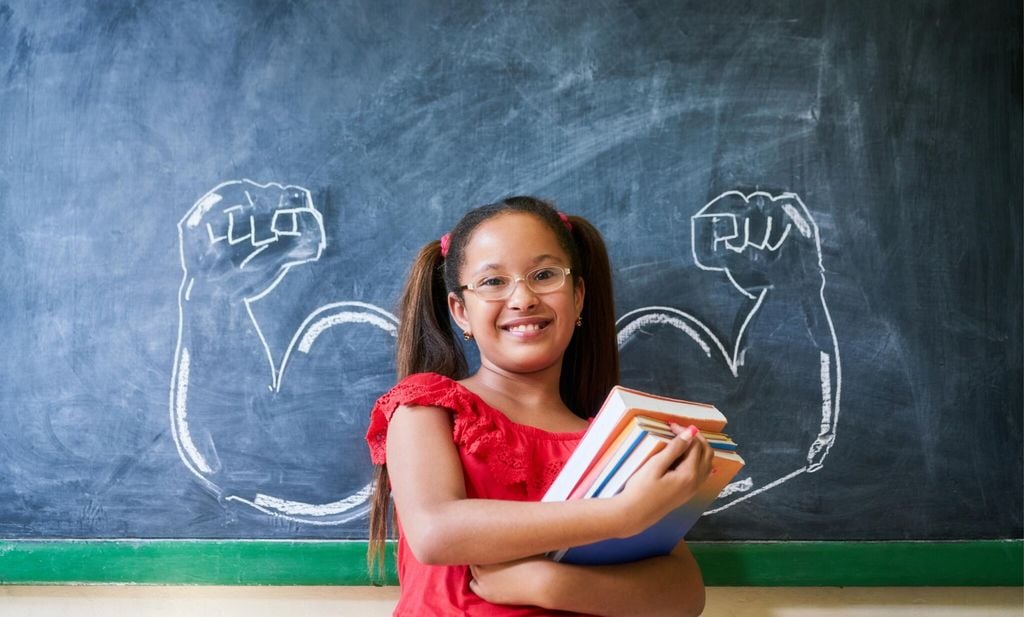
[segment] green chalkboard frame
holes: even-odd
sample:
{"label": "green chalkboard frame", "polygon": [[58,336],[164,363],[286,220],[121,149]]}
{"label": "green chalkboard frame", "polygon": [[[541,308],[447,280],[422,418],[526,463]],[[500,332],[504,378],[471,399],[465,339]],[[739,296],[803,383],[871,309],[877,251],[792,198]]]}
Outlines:
{"label": "green chalkboard frame", "polygon": [[[371,585],[365,562],[366,542],[348,541],[88,540],[0,540],[0,584],[136,584],[161,585]],[[1024,586],[1024,540],[984,540],[941,542],[695,542],[690,545],[703,570],[706,583],[712,586]],[[393,562],[388,567],[388,584],[395,583]]]}

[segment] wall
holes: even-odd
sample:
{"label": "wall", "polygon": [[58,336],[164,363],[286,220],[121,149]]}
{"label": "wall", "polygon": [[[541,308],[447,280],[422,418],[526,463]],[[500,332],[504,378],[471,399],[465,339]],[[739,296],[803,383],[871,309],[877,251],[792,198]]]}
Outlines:
{"label": "wall", "polygon": [[0,213],[5,224],[0,277],[0,581],[8,541],[50,539],[363,539],[369,469],[363,437],[370,402],[392,382],[393,309],[406,267],[424,241],[441,236],[467,207],[513,193],[541,194],[603,229],[613,256],[625,384],[719,404],[749,466],[690,537],[704,540],[919,541],[1022,538],[1021,133],[1021,6],[1014,1],[910,0],[903,2],[465,2],[454,0],[93,2],[0,1]]}

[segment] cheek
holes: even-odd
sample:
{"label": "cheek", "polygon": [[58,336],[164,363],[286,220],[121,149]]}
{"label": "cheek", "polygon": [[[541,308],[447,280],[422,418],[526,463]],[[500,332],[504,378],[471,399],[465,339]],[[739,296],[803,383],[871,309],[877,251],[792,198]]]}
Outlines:
{"label": "cheek", "polygon": [[578,301],[575,297],[571,297],[566,300],[564,308],[559,312],[562,317],[561,320],[567,329],[571,331],[575,329],[575,323],[580,315],[580,309],[581,307]]}
{"label": "cheek", "polygon": [[482,325],[487,323],[496,321],[498,313],[492,306],[484,303],[481,303],[468,306],[465,314],[468,322]]}

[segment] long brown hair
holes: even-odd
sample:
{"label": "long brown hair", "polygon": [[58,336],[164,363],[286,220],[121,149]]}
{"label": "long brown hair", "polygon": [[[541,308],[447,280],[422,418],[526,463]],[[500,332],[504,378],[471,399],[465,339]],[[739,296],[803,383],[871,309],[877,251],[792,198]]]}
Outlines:
{"label": "long brown hair", "polygon": [[[510,213],[532,214],[545,223],[569,257],[574,279],[586,281],[586,298],[581,315],[583,325],[577,329],[563,356],[559,393],[567,407],[583,419],[595,414],[609,391],[619,380],[619,361],[616,336],[611,270],[605,242],[596,228],[580,216],[567,216],[568,226],[550,203],[533,197],[517,196],[468,211],[451,231],[447,256],[442,256],[439,241],[434,240],[421,249],[409,273],[399,304],[400,321],[396,349],[397,376],[399,380],[416,373],[434,372],[456,380],[468,375],[466,359],[452,327],[446,297],[451,290],[462,298],[459,275],[464,262],[464,249],[477,226],[495,216]],[[375,471],[375,485],[370,514],[370,536],[368,558],[371,574],[383,579],[383,553],[391,515],[390,485],[386,465],[379,465]]]}

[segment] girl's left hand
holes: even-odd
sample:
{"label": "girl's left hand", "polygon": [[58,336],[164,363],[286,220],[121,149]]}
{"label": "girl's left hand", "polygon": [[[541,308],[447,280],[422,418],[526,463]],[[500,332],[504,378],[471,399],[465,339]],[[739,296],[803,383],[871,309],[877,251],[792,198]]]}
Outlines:
{"label": "girl's left hand", "polygon": [[470,565],[470,589],[484,600],[496,604],[531,605],[540,605],[541,590],[550,576],[550,569],[557,564],[542,555],[509,562],[480,566]]}

